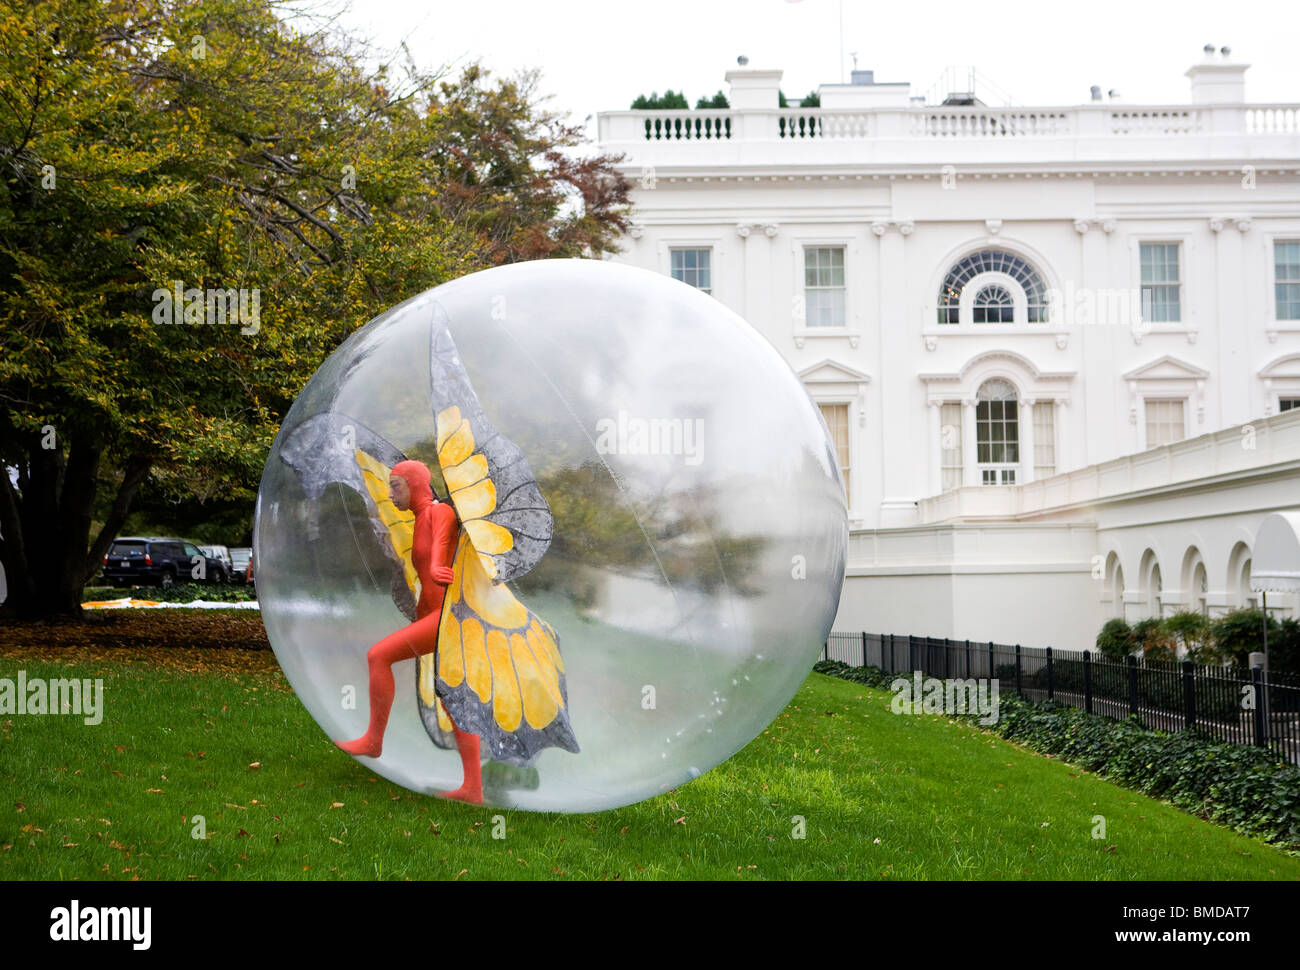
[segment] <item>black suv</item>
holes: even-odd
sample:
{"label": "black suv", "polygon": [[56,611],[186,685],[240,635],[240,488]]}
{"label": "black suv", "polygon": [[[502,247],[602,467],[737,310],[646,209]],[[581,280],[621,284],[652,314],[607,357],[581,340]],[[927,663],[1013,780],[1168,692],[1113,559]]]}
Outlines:
{"label": "black suv", "polygon": [[[204,556],[195,544],[179,539],[160,537],[121,537],[114,541],[105,557],[102,571],[105,580],[112,586],[160,585],[168,586],[177,581],[183,582],[202,581],[224,584],[228,579],[226,565],[219,559]],[[204,565],[199,577],[195,577],[194,572],[200,561]]]}

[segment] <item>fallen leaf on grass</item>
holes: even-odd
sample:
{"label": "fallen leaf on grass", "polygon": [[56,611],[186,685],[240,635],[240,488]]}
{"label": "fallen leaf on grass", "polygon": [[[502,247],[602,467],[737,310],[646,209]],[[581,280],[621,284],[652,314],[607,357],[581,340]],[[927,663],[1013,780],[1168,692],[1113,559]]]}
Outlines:
{"label": "fallen leaf on grass", "polygon": [[330,807],[332,809],[336,809],[340,808],[345,807],[343,802],[333,802]]}
{"label": "fallen leaf on grass", "polygon": [[164,793],[163,789],[151,788],[146,790],[149,793]]}
{"label": "fallen leaf on grass", "polygon": [[680,824],[685,825],[686,819],[686,815],[681,817],[674,820],[674,824]]}
{"label": "fallen leaf on grass", "polygon": [[258,762],[253,762],[248,765],[249,770],[255,770],[260,769],[262,763]]}
{"label": "fallen leaf on grass", "polygon": [[330,835],[329,839],[330,841],[341,845],[346,845],[342,841]]}

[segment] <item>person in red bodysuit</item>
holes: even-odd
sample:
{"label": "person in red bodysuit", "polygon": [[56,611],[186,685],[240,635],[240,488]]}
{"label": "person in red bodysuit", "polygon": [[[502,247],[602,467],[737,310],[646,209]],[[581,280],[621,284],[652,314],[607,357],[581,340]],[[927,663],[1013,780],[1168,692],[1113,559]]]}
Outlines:
{"label": "person in red bodysuit", "polygon": [[[445,588],[453,579],[452,563],[460,527],[452,505],[437,501],[433,494],[427,465],[409,459],[393,466],[389,481],[392,499],[398,510],[415,512],[411,557],[421,586],[416,621],[377,642],[367,653],[370,688],[370,722],[366,734],[356,740],[336,743],[343,750],[358,756],[379,757],[395,690],[392,664],[436,651]],[[462,732],[456,725],[453,731],[462,762],[464,781],[460,788],[442,796],[482,804],[479,736]]]}

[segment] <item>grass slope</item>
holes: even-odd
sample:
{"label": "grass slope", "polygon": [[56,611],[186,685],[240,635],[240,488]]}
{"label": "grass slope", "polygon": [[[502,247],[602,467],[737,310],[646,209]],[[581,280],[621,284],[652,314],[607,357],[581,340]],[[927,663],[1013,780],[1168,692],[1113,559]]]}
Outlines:
{"label": "grass slope", "polygon": [[[1300,859],[942,716],[891,715],[888,693],[813,674],[773,725],[738,755],[685,787],[644,803],[594,815],[552,815],[478,808],[412,794],[372,774],[333,747],[299,704],[267,651],[173,649],[100,651],[61,661],[53,650],[7,650],[0,659],[0,677],[103,677],[105,689],[104,723],[91,727],[75,716],[0,716],[0,777],[7,793],[0,807],[0,879],[494,879],[498,878],[681,879],[1300,879]],[[1106,819],[1106,838],[1092,838],[1098,814]],[[207,839],[193,838],[198,815],[204,817]]]}

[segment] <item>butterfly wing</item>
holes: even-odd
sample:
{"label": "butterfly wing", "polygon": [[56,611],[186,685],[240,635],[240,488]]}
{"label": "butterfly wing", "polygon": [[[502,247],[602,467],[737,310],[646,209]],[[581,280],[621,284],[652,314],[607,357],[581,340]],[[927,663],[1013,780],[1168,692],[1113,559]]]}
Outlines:
{"label": "butterfly wing", "polygon": [[494,760],[527,766],[544,747],[557,746],[576,753],[580,750],[570,725],[563,663],[554,629],[519,601],[505,583],[531,569],[547,550],[553,533],[553,517],[521,449],[494,429],[483,412],[452,340],[445,311],[435,305],[431,342],[431,396],[434,407],[438,463],[462,527],[452,569],[455,578],[445,591],[437,655],[420,657],[421,711],[430,696],[439,696],[460,729],[481,736]]}
{"label": "butterfly wing", "polygon": [[[392,501],[388,481],[392,467],[407,457],[395,446],[358,421],[342,413],[330,411],[314,415],[292,430],[280,452],[284,461],[297,471],[307,497],[318,501],[330,484],[337,483],[353,490],[363,499],[367,511],[366,524],[376,537],[389,563],[389,584],[395,607],[412,623],[415,619],[420,584],[411,557],[415,513],[398,510]],[[441,747],[456,748],[445,710],[436,698],[430,704],[433,726],[426,722],[432,740]]]}
{"label": "butterfly wing", "polygon": [[[491,580],[467,532],[461,531],[453,567],[454,578],[444,596],[436,661],[436,691],[460,729],[480,736],[486,745],[485,754],[498,761],[528,766],[545,747],[556,746],[577,754],[580,750],[570,724],[564,666],[554,629],[517,599],[507,585]],[[421,657],[422,664],[432,668],[435,659]]]}
{"label": "butterfly wing", "polygon": [[435,304],[431,346],[431,389],[439,464],[463,529],[467,531],[488,576],[498,582],[508,582],[529,571],[544,556],[553,535],[553,517],[521,448],[495,430],[484,415],[452,339],[445,310]]}

